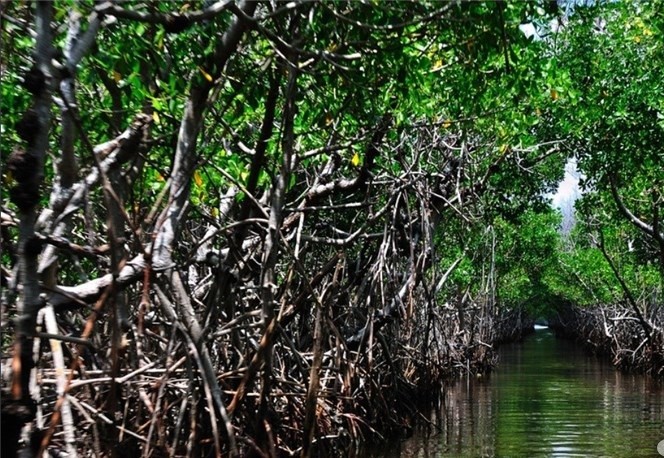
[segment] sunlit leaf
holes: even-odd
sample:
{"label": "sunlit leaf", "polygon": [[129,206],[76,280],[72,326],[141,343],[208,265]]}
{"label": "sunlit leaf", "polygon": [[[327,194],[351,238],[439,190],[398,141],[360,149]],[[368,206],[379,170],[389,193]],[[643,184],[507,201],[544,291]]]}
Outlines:
{"label": "sunlit leaf", "polygon": [[194,183],[195,181],[196,186],[201,187],[203,184],[203,180],[199,170],[196,170],[193,175]]}
{"label": "sunlit leaf", "polygon": [[213,82],[213,78],[203,67],[199,66],[198,68],[204,77],[208,82]]}

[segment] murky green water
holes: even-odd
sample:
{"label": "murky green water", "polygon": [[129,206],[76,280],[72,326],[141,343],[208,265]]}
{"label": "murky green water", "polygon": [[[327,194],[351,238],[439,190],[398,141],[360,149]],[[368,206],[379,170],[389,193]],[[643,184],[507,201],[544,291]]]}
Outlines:
{"label": "murky green water", "polygon": [[608,363],[599,361],[570,342],[556,339],[549,330],[539,330],[523,343],[504,346],[500,351],[500,366],[487,380],[463,380],[447,390],[443,406],[431,417],[437,427],[417,431],[414,436],[398,445],[383,456],[390,457],[546,457],[658,457],[657,444],[664,439],[664,387],[643,376],[619,374]]}

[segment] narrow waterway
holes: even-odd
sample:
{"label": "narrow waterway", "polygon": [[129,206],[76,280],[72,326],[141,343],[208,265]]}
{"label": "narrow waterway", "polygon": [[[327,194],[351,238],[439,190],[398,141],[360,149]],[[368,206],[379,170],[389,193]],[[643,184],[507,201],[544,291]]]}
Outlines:
{"label": "narrow waterway", "polygon": [[496,371],[486,379],[464,379],[446,390],[444,404],[430,417],[436,427],[419,429],[411,438],[393,447],[382,456],[391,457],[526,457],[658,457],[657,444],[664,439],[664,386],[644,376],[620,374],[608,364],[588,354],[572,342],[556,339],[548,329],[539,330],[522,343],[506,345],[500,349],[500,364]]}

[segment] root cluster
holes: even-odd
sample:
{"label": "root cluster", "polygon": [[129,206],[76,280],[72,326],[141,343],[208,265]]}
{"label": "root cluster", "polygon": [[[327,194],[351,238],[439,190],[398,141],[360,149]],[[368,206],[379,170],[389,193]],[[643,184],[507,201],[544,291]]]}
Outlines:
{"label": "root cluster", "polygon": [[564,307],[550,324],[557,334],[576,339],[596,353],[610,357],[612,364],[623,370],[644,372],[656,377],[664,377],[664,307],[655,305],[649,306],[643,315],[650,329],[645,330],[631,308],[626,305],[601,305],[591,308],[584,308],[569,306]]}

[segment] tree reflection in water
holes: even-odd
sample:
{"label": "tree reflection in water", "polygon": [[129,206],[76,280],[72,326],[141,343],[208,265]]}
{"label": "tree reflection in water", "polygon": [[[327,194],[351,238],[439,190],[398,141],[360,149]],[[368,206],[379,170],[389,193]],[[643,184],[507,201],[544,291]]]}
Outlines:
{"label": "tree reflection in water", "polygon": [[381,455],[385,457],[435,457],[444,456],[467,457],[562,456],[614,456],[649,457],[656,456],[657,443],[664,438],[664,387],[662,383],[640,375],[618,373],[611,365],[588,354],[574,343],[555,338],[549,330],[540,330],[523,343],[506,345],[500,349],[500,364],[496,371],[488,378],[464,378],[446,388],[441,407],[431,412],[430,420],[436,427],[420,427],[414,436]]}

